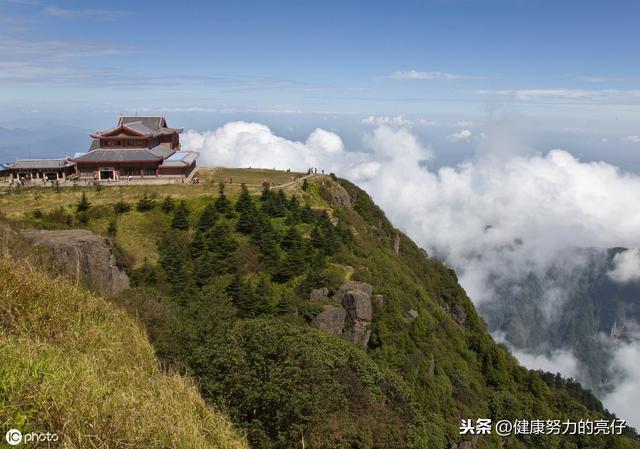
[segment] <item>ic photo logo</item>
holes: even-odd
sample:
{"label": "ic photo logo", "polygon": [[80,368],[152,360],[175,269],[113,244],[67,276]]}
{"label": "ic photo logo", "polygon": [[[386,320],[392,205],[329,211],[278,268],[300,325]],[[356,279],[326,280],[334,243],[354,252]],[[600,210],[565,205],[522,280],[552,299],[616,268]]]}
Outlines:
{"label": "ic photo logo", "polygon": [[22,439],[22,434],[20,430],[16,429],[11,429],[9,430],[8,430],[5,436],[7,443],[12,446],[15,446],[21,443]]}
{"label": "ic photo logo", "polygon": [[57,442],[59,438],[57,434],[48,432],[44,433],[40,433],[36,432],[27,433],[23,435],[21,431],[17,429],[11,429],[6,432],[5,438],[7,443],[12,446],[16,446],[22,443],[45,442]]}

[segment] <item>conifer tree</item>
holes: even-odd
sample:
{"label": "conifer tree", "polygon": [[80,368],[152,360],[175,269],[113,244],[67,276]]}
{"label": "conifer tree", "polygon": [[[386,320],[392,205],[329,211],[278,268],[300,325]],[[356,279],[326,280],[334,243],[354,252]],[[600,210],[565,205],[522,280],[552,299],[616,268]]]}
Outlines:
{"label": "conifer tree", "polygon": [[215,202],[215,208],[217,212],[221,214],[225,214],[229,213],[231,206],[230,202],[226,196],[224,190],[225,190],[225,186],[223,182],[219,182],[219,193],[217,198]]}
{"label": "conifer tree", "polygon": [[198,229],[201,231],[205,231],[212,228],[213,224],[217,221],[217,213],[214,204],[210,202],[204,209],[198,220]]}
{"label": "conifer tree", "polygon": [[204,252],[208,250],[208,241],[207,232],[199,229],[196,232],[190,245],[190,255],[192,259],[196,259],[201,256]]}
{"label": "conifer tree", "polygon": [[107,229],[107,235],[111,237],[115,237],[117,233],[117,219],[114,217],[112,217],[109,222]]}
{"label": "conifer tree", "polygon": [[168,213],[174,210],[175,206],[175,201],[171,195],[166,195],[168,196],[165,196],[161,204],[161,210],[165,213],[169,214]]}
{"label": "conifer tree", "polygon": [[184,230],[189,230],[189,223],[188,219],[189,211],[185,201],[180,201],[174,212],[173,220],[172,221],[171,226],[173,229]]}
{"label": "conifer tree", "polygon": [[253,209],[254,205],[253,200],[248,190],[247,186],[243,183],[241,186],[241,192],[235,205],[235,209],[238,213],[242,213],[244,211]]}
{"label": "conifer tree", "polygon": [[304,204],[306,205],[301,209],[300,214],[300,220],[302,223],[306,223],[308,224],[313,222],[315,217],[311,208],[308,204]]}
{"label": "conifer tree", "polygon": [[174,294],[183,294],[189,285],[190,281],[190,273],[188,267],[188,261],[187,246],[183,237],[174,230],[165,234],[159,245],[159,261],[160,265],[165,272],[167,280],[170,285],[170,291]]}
{"label": "conifer tree", "polygon": [[76,211],[79,213],[86,212],[90,209],[91,204],[88,200],[86,193],[83,190],[81,198],[77,204],[76,205]]}
{"label": "conifer tree", "polygon": [[236,227],[237,231],[245,234],[249,234],[253,232],[257,224],[256,220],[257,210],[245,184],[242,184],[242,188],[241,193],[236,203],[235,208],[240,214]]}
{"label": "conifer tree", "polygon": [[154,200],[148,196],[147,192],[144,192],[143,196],[138,202],[136,206],[137,211],[142,212],[144,212],[152,210],[155,206],[155,200]]}

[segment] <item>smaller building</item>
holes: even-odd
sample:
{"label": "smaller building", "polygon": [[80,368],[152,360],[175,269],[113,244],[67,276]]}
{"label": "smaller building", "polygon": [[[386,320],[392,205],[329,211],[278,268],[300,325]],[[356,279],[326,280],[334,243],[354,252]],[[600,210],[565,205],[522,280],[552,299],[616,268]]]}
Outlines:
{"label": "smaller building", "polygon": [[19,159],[13,164],[9,164],[6,166],[11,178],[16,179],[29,181],[36,180],[49,180],[47,181],[64,180],[68,176],[75,174],[75,164],[66,159]]}

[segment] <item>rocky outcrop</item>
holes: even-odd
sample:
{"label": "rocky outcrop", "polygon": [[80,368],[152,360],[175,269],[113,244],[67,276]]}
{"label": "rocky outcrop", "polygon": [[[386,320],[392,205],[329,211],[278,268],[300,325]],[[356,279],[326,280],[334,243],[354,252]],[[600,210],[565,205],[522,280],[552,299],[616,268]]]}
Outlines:
{"label": "rocky outcrop", "polygon": [[352,202],[348,192],[341,185],[336,182],[329,183],[324,183],[321,188],[321,193],[323,197],[333,205],[336,206],[345,208],[350,209],[352,208]]}
{"label": "rocky outcrop", "polygon": [[311,323],[312,326],[337,336],[343,335],[344,326],[347,313],[344,308],[331,305],[326,305],[321,313],[314,318]]}
{"label": "rocky outcrop", "polygon": [[374,314],[376,315],[380,313],[384,310],[384,296],[381,294],[377,294],[372,296],[372,305]]}
{"label": "rocky outcrop", "polygon": [[460,325],[465,325],[467,318],[467,313],[465,309],[461,305],[456,303],[451,306],[447,305],[444,305],[443,308],[446,312],[450,314],[454,321]]}
{"label": "rocky outcrop", "polygon": [[[375,310],[382,310],[383,304],[383,295],[375,295],[372,299],[372,286],[367,283],[350,281],[343,284],[331,298],[325,298],[341,305],[325,305],[323,311],[313,319],[311,325],[335,335],[341,335],[353,342],[365,348],[368,344],[371,334],[371,324]],[[322,298],[323,288],[312,291],[312,298]]]}
{"label": "rocky outcrop", "polygon": [[129,279],[127,275],[117,264],[111,249],[111,241],[86,230],[72,230],[50,231],[32,230],[22,231],[25,238],[34,244],[43,246],[51,250],[58,261],[65,266],[71,276],[78,281],[82,280],[97,291],[109,295],[117,294],[129,287]]}
{"label": "rocky outcrop", "polygon": [[315,301],[324,301],[328,299],[329,293],[329,289],[325,287],[322,288],[311,290],[310,296],[310,300]]}

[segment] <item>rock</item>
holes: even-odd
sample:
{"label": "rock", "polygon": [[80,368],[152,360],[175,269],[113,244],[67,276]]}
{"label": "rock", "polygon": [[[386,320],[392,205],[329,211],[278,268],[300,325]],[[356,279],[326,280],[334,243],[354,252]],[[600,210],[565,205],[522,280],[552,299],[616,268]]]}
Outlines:
{"label": "rock", "polygon": [[345,324],[345,320],[347,313],[344,308],[331,305],[326,305],[321,313],[316,316],[311,322],[311,326],[337,336],[342,335]]}
{"label": "rock", "polygon": [[372,296],[372,305],[374,313],[377,314],[381,313],[384,309],[384,296],[381,294],[377,294]]}
{"label": "rock", "polygon": [[462,306],[458,304],[455,304],[451,307],[448,305],[443,306],[443,308],[446,312],[450,314],[454,321],[460,325],[465,325],[467,318],[467,313]]}
{"label": "rock", "polygon": [[344,208],[351,209],[352,207],[351,199],[348,193],[340,184],[336,183],[332,183],[328,188],[329,198],[330,202],[333,204]]}
{"label": "rock", "polygon": [[58,261],[66,267],[70,275],[77,280],[82,280],[99,292],[108,295],[115,295],[129,287],[129,279],[126,273],[118,266],[111,250],[111,241],[86,230],[74,229],[76,230],[49,231],[29,230],[23,231],[23,235],[32,243],[45,247],[51,250]]}
{"label": "rock", "polygon": [[311,291],[310,296],[310,300],[315,301],[323,301],[328,299],[329,292],[328,288],[324,287],[323,288],[315,289]]}
{"label": "rock", "polygon": [[371,284],[366,283],[362,282],[352,281],[348,281],[340,286],[340,287],[334,296],[335,299],[341,301],[344,294],[353,291],[361,291],[365,293],[370,296],[372,293],[372,288]]}
{"label": "rock", "polygon": [[413,320],[417,318],[419,314],[418,315],[418,311],[414,309],[410,309],[408,312],[408,313],[412,319]]}
{"label": "rock", "polygon": [[393,245],[393,249],[395,254],[399,254],[400,246],[400,237],[399,233],[395,233],[397,234],[394,236]]}
{"label": "rock", "polygon": [[364,347],[367,347],[371,332],[369,328],[373,317],[371,299],[370,295],[363,291],[354,290],[347,293],[343,296],[342,303],[346,311],[346,316],[344,333],[351,341]]}

